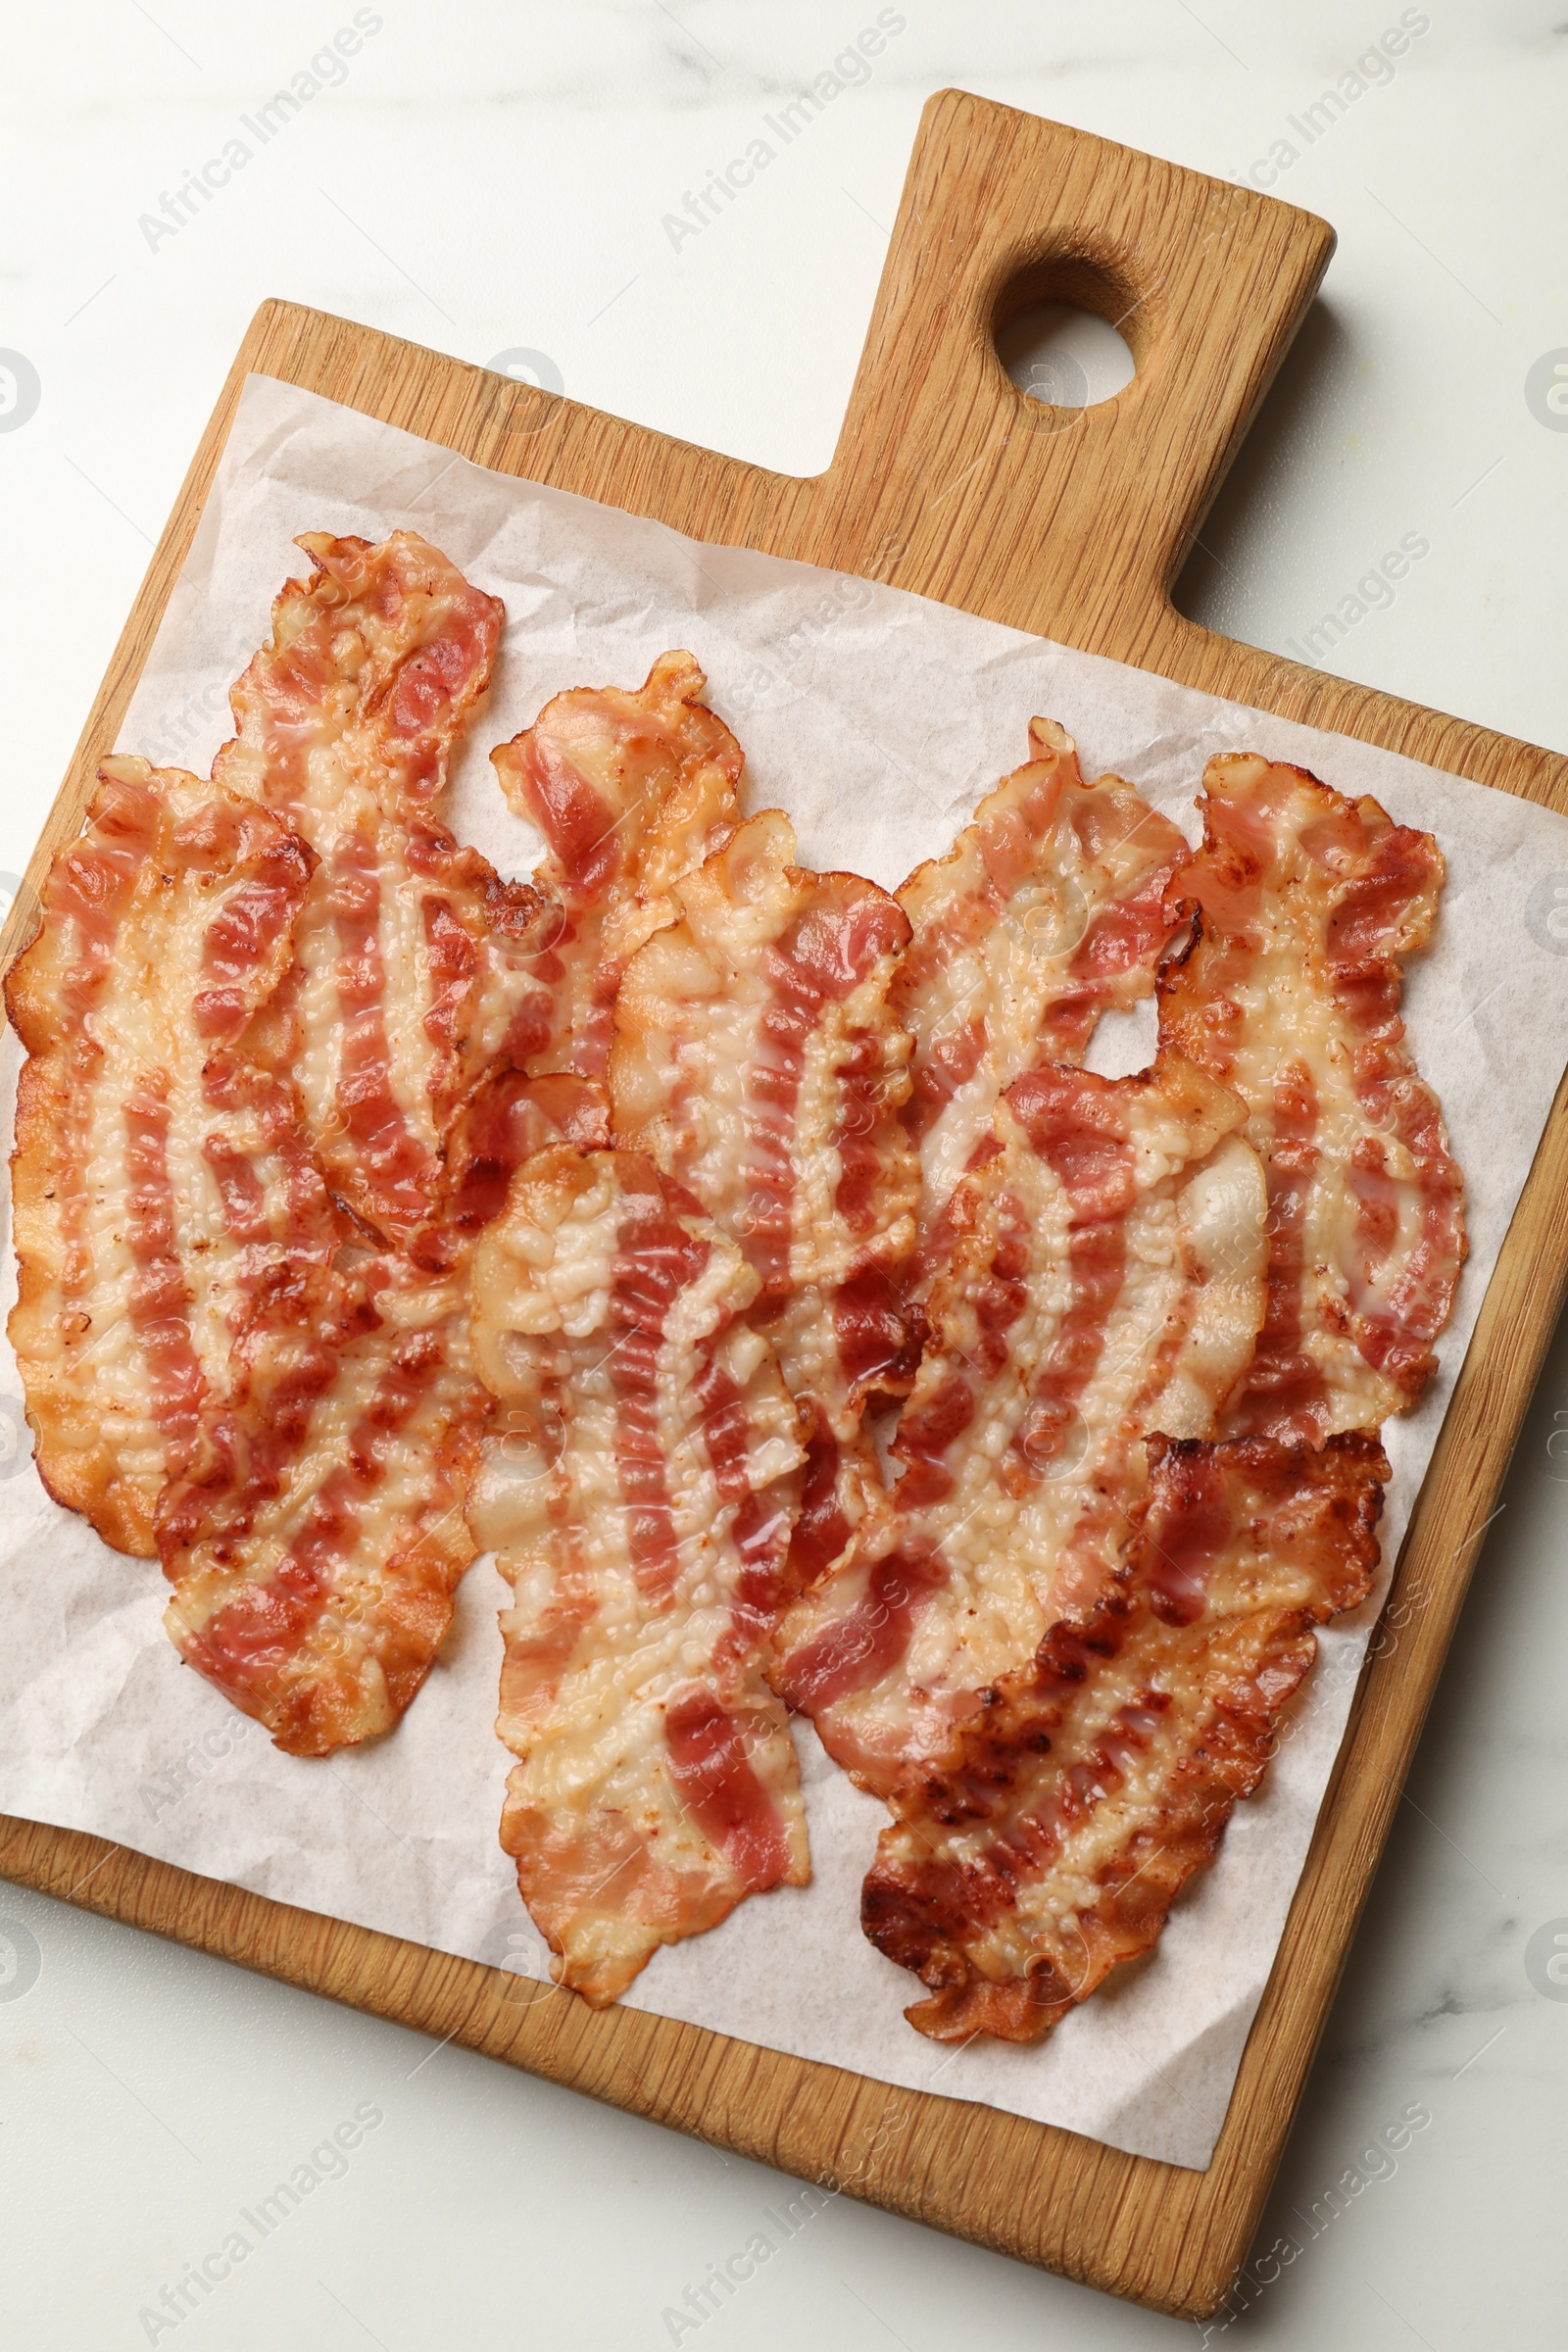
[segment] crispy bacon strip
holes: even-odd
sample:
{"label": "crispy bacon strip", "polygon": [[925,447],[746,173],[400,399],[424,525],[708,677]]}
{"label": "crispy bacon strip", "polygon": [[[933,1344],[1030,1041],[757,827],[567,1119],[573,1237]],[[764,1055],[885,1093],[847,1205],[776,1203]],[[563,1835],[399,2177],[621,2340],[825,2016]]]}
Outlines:
{"label": "crispy bacon strip", "polygon": [[1167,1054],[1151,1073],[1115,1081],[1054,1063],[1015,1081],[997,1109],[995,1150],[954,1194],[956,1245],[927,1303],[931,1339],[894,1442],[902,1470],[888,1514],[853,1544],[842,1565],[793,1610],[779,1633],[775,1688],[811,1719],[829,1751],[863,1786],[884,1794],[944,1754],[993,1680],[1026,1663],[1054,1617],[1093,1598],[1113,1572],[1146,1478],[1143,1439],[1152,1431],[1201,1439],[1249,1361],[1264,1308],[1263,1178],[1255,1156],[1237,1137],[1243,1104],[1193,1065]]}
{"label": "crispy bacon strip", "polygon": [[556,915],[527,885],[503,883],[476,850],[460,846],[436,816],[452,753],[488,679],[504,611],[415,533],[399,531],[379,545],[309,533],[298,542],[316,566],[311,581],[289,580],[272,608],[273,633],[232,692],[237,734],[217,756],[219,782],[274,809],[312,846],[320,862],[294,930],[297,965],[285,1011],[255,1043],[276,1068],[298,1075],[313,1138],[337,1190],[385,1240],[401,1242],[425,1215],[440,1170],[440,1143],[469,1085],[503,1055],[522,1064],[548,1035],[551,995],[538,961]]}
{"label": "crispy bacon strip", "polygon": [[1374,1427],[1415,1401],[1435,1366],[1433,1344],[1447,1318],[1465,1248],[1462,1176],[1449,1153],[1438,1099],[1416,1071],[1399,1016],[1403,956],[1427,945],[1444,878],[1444,859],[1433,837],[1394,823],[1370,797],[1352,804],[1302,770],[1241,755],[1210,760],[1203,782],[1204,844],[1171,883],[1170,906],[1196,911],[1194,944],[1160,982],[1161,1034],[1246,1100],[1249,1135],[1269,1172],[1269,1309],[1250,1375],[1229,1408],[1222,1433],[1318,1441],[1334,1431]]}
{"label": "crispy bacon strip", "polygon": [[393,1252],[275,1285],[264,1293],[235,1349],[240,1370],[229,1398],[206,1417],[193,1468],[165,1491],[157,1520],[157,1542],[173,1593],[165,1622],[180,1654],[293,1755],[322,1755],[391,1729],[416,1692],[450,1621],[457,1582],[476,1551],[462,1515],[490,1405],[470,1367],[466,1269],[433,1278]]}
{"label": "crispy bacon strip", "polygon": [[738,1243],[761,1283],[751,1319],[773,1340],[786,1383],[811,1426],[808,1491],[796,1565],[803,1578],[829,1567],[881,1485],[859,1426],[869,1393],[908,1387],[919,1340],[899,1295],[899,1274],[913,1242],[919,1167],[898,1116],[907,1093],[908,1040],[889,1008],[888,989],[909,927],[896,901],[862,878],[797,867],[794,831],[781,811],[761,811],[670,893],[678,912],[624,967],[609,1076],[614,1131],[693,1192],[723,1232]]}
{"label": "crispy bacon strip", "polygon": [[713,1927],[748,1894],[808,1878],[806,1824],[787,1719],[762,1679],[767,1641],[787,1592],[787,1553],[802,1458],[794,1412],[769,1347],[743,1319],[759,1279],[695,1200],[639,1153],[557,1149],[532,1157],[515,1177],[506,1214],[479,1241],[472,1275],[476,1355],[512,1434],[494,1448],[475,1522],[516,1596],[502,1620],[506,1642],[498,1732],[518,1759],[510,1777],[501,1842],[515,1859],[521,1895],[561,1960],[560,1977],[597,2007],[617,1997],[659,1947]]}
{"label": "crispy bacon strip", "polygon": [[622,967],[641,943],[673,913],[666,896],[673,884],[720,847],[738,820],[736,793],[744,761],[740,747],[724,724],[699,699],[707,680],[690,653],[661,655],[640,691],[579,688],[557,695],[531,726],[490,755],[509,805],[542,831],[549,852],[532,878],[559,910],[541,972],[553,989],[547,1030],[531,1051],[530,1068],[603,1078],[611,1047],[614,1004]]}
{"label": "crispy bacon strip", "polygon": [[862,1926],[880,1951],[920,1976],[928,1994],[905,2013],[919,2031],[941,2041],[984,2033],[1011,2041],[1034,2041],[1096,1989],[1112,1968],[1152,1948],[1183,1885],[1214,1856],[1236,1803],[1259,1785],[1284,1709],[1314,1662],[1317,1626],[1365,1598],[1375,1572],[1387,1458],[1373,1436],[1336,1436],[1319,1452],[1257,1439],[1214,1445],[1151,1438],[1152,1478],[1136,1533],[1110,1590],[1093,1608],[1053,1625],[1029,1667],[995,1684],[944,1766],[899,1794],[862,1893]]}
{"label": "crispy bacon strip", "polygon": [[118,1548],[150,1557],[154,1507],[166,1475],[188,1458],[205,1402],[225,1390],[230,1344],[259,1287],[283,1265],[323,1265],[338,1239],[338,1221],[303,1133],[294,1090],[234,1051],[288,970],[290,927],[307,894],[315,858],[267,809],[184,773],[120,758],[104,763],[83,835],[59,855],[44,890],[41,929],[7,975],[7,1011],[29,1056],[21,1078],[13,1170],[20,1293],[10,1323],[46,1488]]}
{"label": "crispy bacon strip", "polygon": [[208,1407],[188,1473],[164,1495],[156,1532],[173,1595],[166,1623],[181,1654],[292,1753],[316,1756],[390,1730],[417,1691],[450,1622],[456,1587],[476,1549],[462,1519],[493,1400],[473,1371],[468,1325],[468,1267],[475,1240],[504,1204],[512,1171],[533,1152],[565,1137],[598,1143],[608,1131],[603,1091],[568,1075],[530,1081],[504,1067],[476,1088],[448,1134],[444,1182],[406,1252],[337,1252],[328,1267],[290,1265],[259,1288],[251,1318],[237,1340],[230,1391]]}
{"label": "crispy bacon strip", "polygon": [[990,1129],[995,1103],[1015,1078],[1045,1061],[1081,1062],[1102,1011],[1128,1006],[1152,993],[1155,965],[1175,927],[1162,903],[1172,874],[1189,854],[1180,831],[1115,775],[1084,784],[1073,740],[1053,720],[1037,717],[1029,724],[1031,759],[993,789],[947,856],[917,867],[897,894],[912,925],[912,939],[889,993],[895,1014],[913,1035],[912,1086],[903,1116],[922,1160],[924,1226],[938,1215]]}

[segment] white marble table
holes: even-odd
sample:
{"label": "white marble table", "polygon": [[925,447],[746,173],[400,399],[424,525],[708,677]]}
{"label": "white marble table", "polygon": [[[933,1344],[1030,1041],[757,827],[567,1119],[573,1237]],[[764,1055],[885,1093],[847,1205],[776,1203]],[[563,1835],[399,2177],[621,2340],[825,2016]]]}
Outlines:
{"label": "white marble table", "polygon": [[[878,15],[877,8],[675,0],[224,10],[188,0],[93,0],[8,25],[0,380],[0,662],[7,725],[0,867],[21,869],[233,347],[259,298],[283,293],[478,360],[532,351],[573,395],[721,449],[800,471],[826,462],[856,361],[921,101],[953,82],[1224,175],[1249,175],[1332,219],[1343,240],[1322,298],[1205,531],[1179,594],[1195,616],[1272,648],[1300,647],[1328,612],[1348,614],[1335,667],[1566,751],[1560,626],[1568,585],[1568,421],[1546,398],[1568,347],[1567,26],[1528,0],[1433,0],[1432,8],[1135,0],[1107,8],[903,0],[884,51],[731,205],[681,236],[665,224]],[[41,2349],[170,2341],[229,2348],[710,2346],[1174,2345],[1188,2330],[839,2200],[699,2329],[663,2317],[792,2190],[783,2180],[482,2061],[3,1886],[0,1918],[31,1966],[0,1987],[0,2337]],[[1228,2330],[1232,2340],[1363,2352],[1561,2345],[1568,2287],[1559,2214],[1568,2007],[1554,1934],[1568,1931],[1567,1630],[1567,1333],[1550,1358],[1264,2226],[1302,2247]],[[175,2326],[139,2316],[357,2110],[359,2140],[296,2214]],[[1428,543],[1389,604],[1356,596],[1357,582],[1408,533]],[[1400,23],[1410,36],[1390,73],[1355,62]],[[1392,2156],[1387,2135],[1411,2107],[1431,2118]]]}

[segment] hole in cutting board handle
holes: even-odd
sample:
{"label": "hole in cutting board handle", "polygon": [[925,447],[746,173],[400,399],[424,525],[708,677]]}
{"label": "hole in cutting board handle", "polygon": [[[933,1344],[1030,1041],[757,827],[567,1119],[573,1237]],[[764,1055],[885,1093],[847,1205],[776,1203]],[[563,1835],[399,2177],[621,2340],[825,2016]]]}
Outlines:
{"label": "hole in cutting board handle", "polygon": [[1137,371],[1131,351],[1113,326],[1094,314],[1063,303],[1038,305],[1021,315],[997,336],[998,355],[1010,379],[1027,395],[1051,407],[1074,411],[1097,405],[1120,391]]}
{"label": "hole in cutting board handle", "polygon": [[1034,265],[1008,282],[995,308],[992,336],[999,361],[1013,384],[1048,411],[1074,412],[1107,401],[1131,381],[1137,367],[1136,349],[1119,329],[1124,320],[1135,333],[1139,321],[1136,298],[1095,265],[1084,261],[1062,260]]}

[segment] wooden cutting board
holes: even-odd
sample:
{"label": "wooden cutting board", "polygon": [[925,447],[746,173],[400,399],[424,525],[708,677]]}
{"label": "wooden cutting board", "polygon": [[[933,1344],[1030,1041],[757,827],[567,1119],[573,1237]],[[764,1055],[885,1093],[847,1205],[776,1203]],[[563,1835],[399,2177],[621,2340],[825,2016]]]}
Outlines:
{"label": "wooden cutting board", "polygon": [[[248,370],[279,377],[451,448],[474,462],[652,516],[683,532],[862,574],[1291,718],[1340,731],[1568,812],[1568,760],[1209,634],[1173,611],[1168,586],[1318,286],[1335,242],[1328,225],[1291,206],[951,90],[926,107],[843,435],[827,472],[804,481],[715,455],[344,320],[276,301],[258,312],[186,478],[28,871],[37,887],[57,848],[78,830],[97,760],[111,746],[197,525]],[[1128,2156],[1061,2131],[977,2106],[897,2088],[640,2013],[591,2013],[574,1996],[258,1897],[74,1833],[0,1818],[0,1874],[489,2054],[754,2157],[1173,2314],[1206,2317],[1220,2302],[1253,2232],[1459,1609],[1477,1548],[1557,1314],[1568,1261],[1566,1089],[1558,1097],[1487,1298],[1396,1571],[1401,1639],[1371,1659],[1211,2167],[1202,2174]],[[994,329],[1032,302],[1066,298],[1114,319],[1133,349],[1138,374],[1112,401],[1076,415],[1040,407],[1013,388],[994,354]]]}

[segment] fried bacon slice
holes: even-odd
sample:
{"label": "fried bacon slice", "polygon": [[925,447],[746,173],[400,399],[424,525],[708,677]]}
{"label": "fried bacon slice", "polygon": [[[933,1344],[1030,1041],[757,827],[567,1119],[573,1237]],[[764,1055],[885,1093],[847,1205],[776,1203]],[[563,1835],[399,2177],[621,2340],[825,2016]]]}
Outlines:
{"label": "fried bacon slice", "polygon": [[1161,1035],[1245,1099],[1249,1135],[1269,1172],[1269,1308],[1250,1374],[1229,1407],[1221,1433],[1318,1442],[1335,1431],[1372,1427],[1414,1403],[1436,1365],[1432,1343],[1446,1321],[1465,1249],[1462,1176],[1450,1155],[1438,1099],[1416,1070],[1399,1016],[1403,957],[1428,944],[1446,868],[1433,837],[1395,823],[1372,798],[1351,803],[1301,769],[1234,755],[1209,761],[1201,801],[1204,843],[1171,882],[1170,906],[1195,913],[1193,945],[1160,981]]}
{"label": "fried bacon slice", "polygon": [[1030,1665],[991,1687],[943,1767],[899,1792],[862,1893],[862,1927],[882,1953],[920,1976],[928,1994],[906,2012],[911,2024],[936,2040],[962,2040],[979,2032],[1015,2042],[1039,2039],[1120,1964],[1152,1948],[1183,1885],[1214,1857],[1235,1805],[1258,1787],[1284,1711],[1316,1656],[1315,1627],[1365,1599],[1374,1578],[1387,1460],[1375,1437],[1353,1432],[1330,1439],[1320,1451],[1254,1438],[1216,1445],[1150,1439],[1151,1482],[1128,1551],[1110,1589],[1092,1608],[1054,1624]]}
{"label": "fried bacon slice", "polygon": [[546,838],[547,855],[532,878],[558,911],[541,970],[553,990],[546,1030],[531,1050],[530,1068],[603,1078],[610,1053],[615,998],[625,960],[673,911],[666,897],[673,883],[718,849],[738,820],[736,795],[744,758],[732,733],[699,699],[707,679],[689,652],[661,655],[640,691],[576,688],[554,697],[530,727],[491,754],[503,793],[514,812],[531,820]]}
{"label": "fried bacon slice", "polygon": [[308,848],[264,808],[190,775],[122,757],[104,762],[83,834],[59,854],[43,892],[41,928],[7,975],[7,1011],[29,1057],[21,1075],[13,1170],[20,1293],[10,1321],[45,1487],[117,1548],[151,1557],[153,1513],[165,1477],[187,1459],[206,1400],[225,1391],[230,1344],[259,1288],[283,1268],[324,1265],[339,1238],[339,1222],[304,1135],[294,1089],[236,1053],[236,1042],[279,987],[290,961],[290,927],[307,896],[315,861]]}
{"label": "fried bacon slice", "polygon": [[456,1584],[476,1551],[462,1513],[491,1404],[470,1364],[466,1267],[435,1277],[389,1251],[266,1288],[237,1346],[231,1395],[205,1417],[191,1469],[164,1492],[157,1517],[157,1544],[173,1592],[165,1622],[179,1653],[291,1754],[318,1756],[390,1730],[423,1682],[451,1617]]}
{"label": "fried bacon slice", "polygon": [[868,1394],[908,1387],[919,1343],[899,1292],[899,1275],[913,1243],[920,1169],[898,1114],[907,1095],[909,1041],[889,1007],[888,989],[910,929],[895,900],[863,878],[798,867],[794,830],[780,810],[754,815],[703,866],[671,887],[677,919],[651,937],[623,970],[609,1076],[614,1133],[689,1189],[760,1277],[751,1320],[773,1341],[786,1384],[808,1417],[810,1463],[795,1569],[805,1579],[828,1568],[881,1485],[860,1423]]}
{"label": "fried bacon slice", "polygon": [[882,1795],[943,1756],[994,1679],[1025,1664],[1054,1618],[1093,1599],[1114,1571],[1146,1479],[1145,1436],[1203,1437],[1250,1359],[1264,1308],[1264,1184],[1257,1158],[1238,1137],[1244,1105],[1193,1065],[1166,1054],[1149,1074],[1113,1080],[1054,1063],[1015,1081],[996,1110],[994,1151],[954,1194],[955,1248],[928,1299],[929,1343],[893,1445],[902,1469],[888,1513],[855,1541],[840,1567],[793,1609],[779,1632],[774,1685],[859,1784]]}
{"label": "fried bacon slice", "polygon": [[947,856],[917,867],[898,892],[913,934],[889,994],[894,1012],[914,1038],[910,1095],[903,1116],[922,1160],[924,1224],[937,1217],[990,1128],[995,1103],[1017,1076],[1045,1061],[1080,1062],[1102,1011],[1125,1008],[1152,992],[1156,963],[1175,927],[1163,905],[1171,875],[1190,854],[1180,831],[1115,775],[1085,784],[1072,739],[1050,718],[1036,717],[1029,728],[1031,759],[993,789]]}
{"label": "fried bacon slice", "polygon": [[399,531],[380,544],[310,533],[297,542],[313,560],[313,578],[287,582],[272,608],[272,635],[232,691],[237,735],[219,753],[214,775],[230,790],[266,804],[309,843],[319,862],[293,934],[297,968],[274,1018],[253,1044],[279,1070],[298,1078],[315,1145],[336,1190],[384,1241],[400,1243],[424,1216],[440,1173],[441,1141],[462,1098],[501,1056],[522,1063],[548,1034],[551,992],[538,966],[556,915],[527,885],[503,883],[476,850],[461,846],[437,817],[451,756],[487,682],[504,612],[415,532]]}
{"label": "fried bacon slice", "polygon": [[162,1497],[156,1537],[174,1593],[165,1622],[182,1656],[294,1754],[318,1755],[390,1730],[423,1682],[451,1620],[456,1585],[476,1551],[463,1517],[494,1401],[471,1365],[467,1272],[475,1239],[504,1204],[512,1171],[536,1151],[567,1138],[600,1143],[608,1132],[604,1091],[567,1075],[531,1081],[505,1067],[490,1074],[463,1107],[448,1136],[444,1181],[405,1251],[371,1253],[344,1246],[323,1266],[292,1264],[259,1287],[250,1318],[236,1340],[228,1391],[204,1412],[188,1471]]}
{"label": "fried bacon slice", "polygon": [[616,1998],[659,1947],[713,1927],[748,1894],[808,1878],[806,1825],[788,1721],[761,1675],[769,1636],[787,1592],[787,1554],[803,1461],[795,1413],[769,1346],[744,1320],[759,1278],[693,1198],[639,1153],[555,1149],[531,1158],[514,1178],[507,1212],[482,1235],[472,1261],[476,1361],[505,1409],[474,1521],[512,1586],[498,1733],[518,1759],[510,1777],[501,1842],[516,1861],[520,1894],[560,1959],[560,1978],[597,2007]]}

